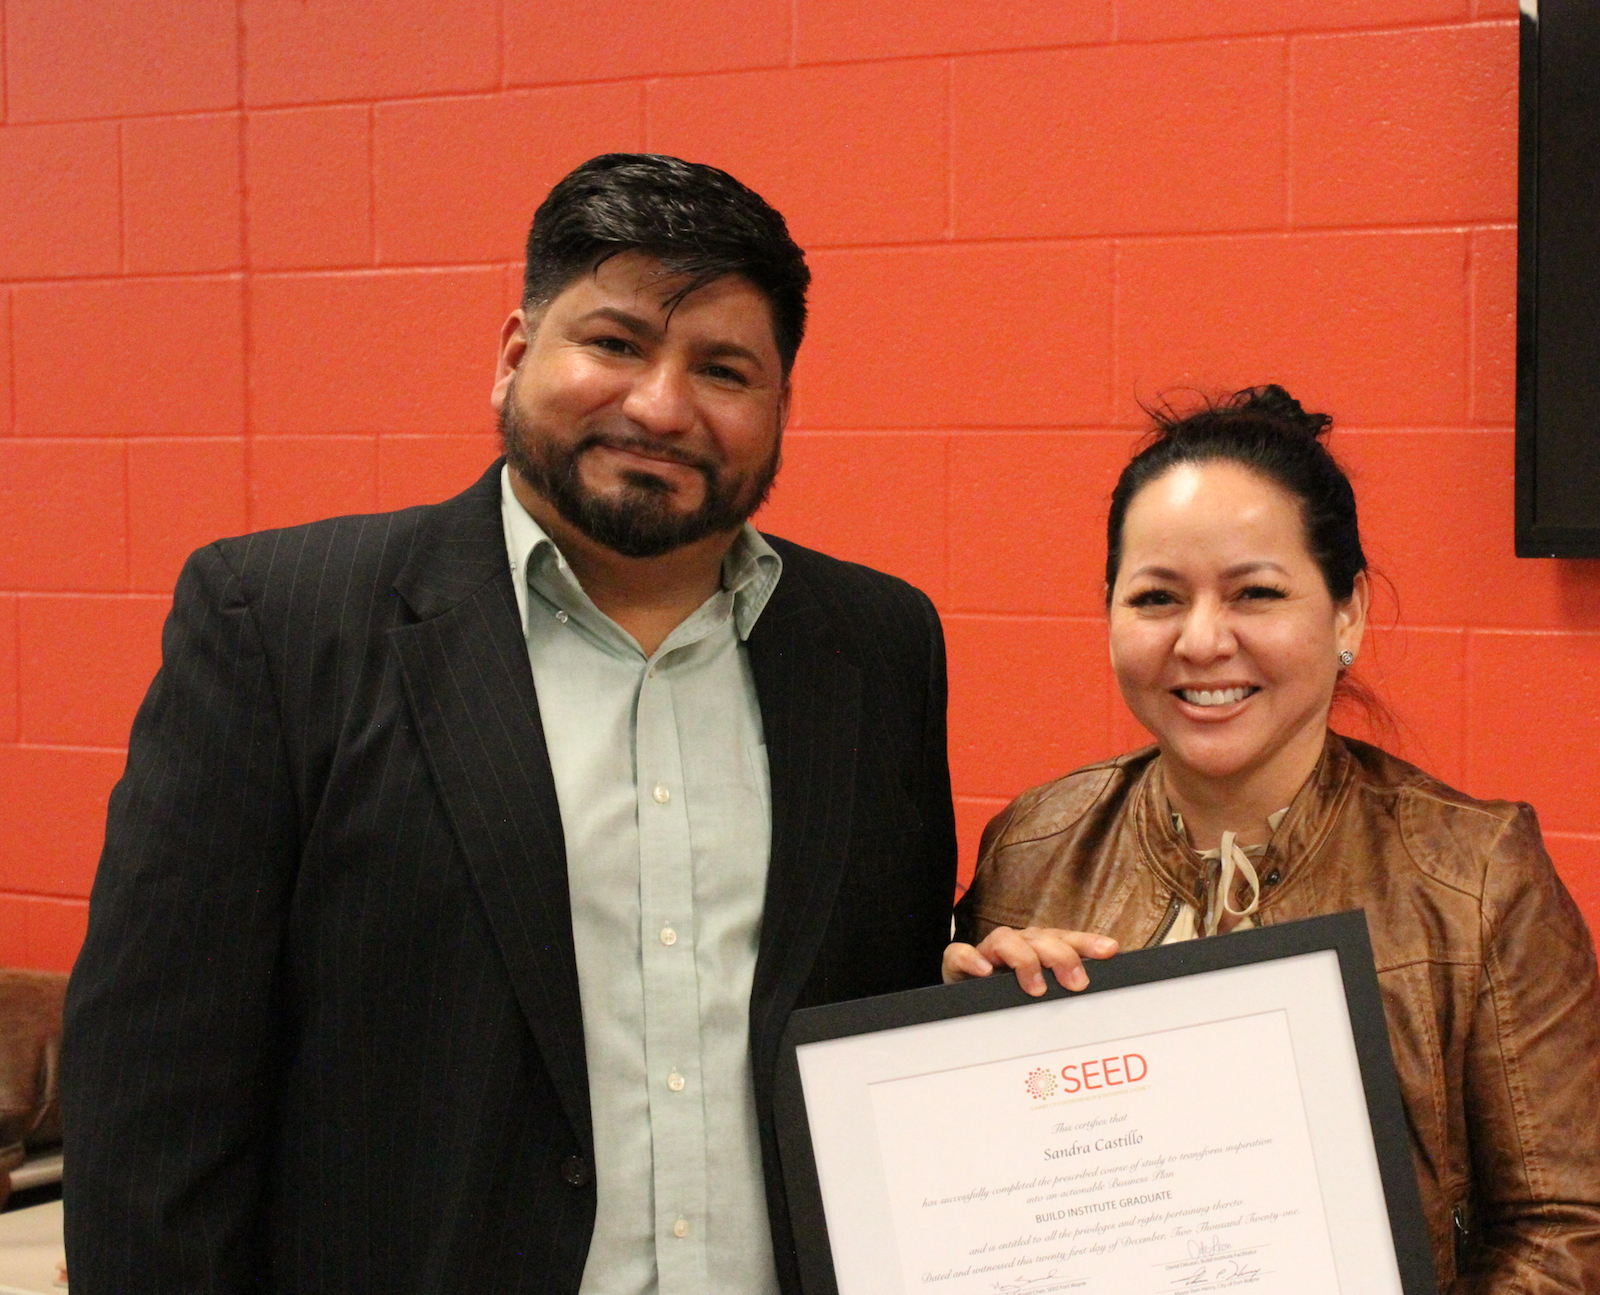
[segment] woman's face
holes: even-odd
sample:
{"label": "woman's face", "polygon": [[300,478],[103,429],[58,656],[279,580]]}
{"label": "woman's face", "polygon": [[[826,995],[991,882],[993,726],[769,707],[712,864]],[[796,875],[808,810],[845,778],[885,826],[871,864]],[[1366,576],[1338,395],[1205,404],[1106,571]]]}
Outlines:
{"label": "woman's face", "polygon": [[1336,605],[1308,549],[1298,500],[1273,482],[1237,464],[1225,461],[1176,467],[1146,486],[1133,499],[1124,517],[1122,562],[1112,592],[1109,615],[1111,659],[1126,703],[1181,772],[1204,779],[1271,781],[1282,774],[1290,794],[1314,765],[1321,751],[1342,649],[1360,649],[1368,589],[1363,575],[1350,601]]}

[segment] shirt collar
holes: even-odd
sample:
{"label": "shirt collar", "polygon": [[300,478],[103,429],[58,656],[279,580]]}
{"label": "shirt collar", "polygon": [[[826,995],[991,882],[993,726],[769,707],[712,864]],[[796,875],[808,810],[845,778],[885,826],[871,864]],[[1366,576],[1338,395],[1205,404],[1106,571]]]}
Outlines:
{"label": "shirt collar", "polygon": [[[733,595],[733,621],[740,640],[747,640],[782,575],[782,558],[753,526],[745,522],[722,563],[722,587]],[[553,562],[565,580],[578,585],[555,543],[523,506],[512,489],[508,465],[501,466],[501,507],[504,537],[524,635],[528,624],[528,574],[538,562]]]}
{"label": "shirt collar", "polygon": [[722,585],[734,595],[734,616],[735,626],[741,640],[747,640],[776,587],[782,572],[782,559],[758,531],[746,521],[723,561]]}

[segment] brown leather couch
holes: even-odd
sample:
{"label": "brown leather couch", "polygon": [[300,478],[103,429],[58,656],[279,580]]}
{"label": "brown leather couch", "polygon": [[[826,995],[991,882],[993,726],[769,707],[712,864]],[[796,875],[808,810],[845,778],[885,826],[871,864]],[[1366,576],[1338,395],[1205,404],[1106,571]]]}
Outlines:
{"label": "brown leather couch", "polygon": [[61,1142],[61,1119],[58,1095],[58,1062],[67,975],[59,973],[0,968],[0,1206],[11,1192],[11,1171],[21,1164],[30,1152]]}

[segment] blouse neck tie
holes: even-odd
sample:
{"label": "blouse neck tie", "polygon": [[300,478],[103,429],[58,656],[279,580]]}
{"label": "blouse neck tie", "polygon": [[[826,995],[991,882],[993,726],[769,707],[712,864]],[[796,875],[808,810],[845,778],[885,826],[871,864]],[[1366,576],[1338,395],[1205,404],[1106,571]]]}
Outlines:
{"label": "blouse neck tie", "polygon": [[[1218,849],[1199,852],[1200,859],[1219,863],[1218,877],[1212,891],[1204,918],[1203,932],[1207,936],[1217,935],[1225,917],[1233,919],[1227,923],[1229,930],[1258,910],[1260,898],[1260,881],[1252,859],[1265,853],[1265,844],[1241,848],[1233,831],[1224,831]],[[1249,902],[1241,909],[1233,908],[1231,897],[1236,881],[1242,875],[1249,893]]]}
{"label": "blouse neck tie", "polygon": [[[1215,876],[1202,920],[1202,934],[1209,937],[1233,929],[1256,913],[1259,908],[1261,885],[1254,861],[1262,856],[1268,848],[1266,843],[1248,846],[1239,846],[1236,832],[1224,831],[1218,848],[1197,852],[1199,858],[1207,863],[1207,877]],[[1234,908],[1231,894],[1241,876],[1250,897],[1244,908]],[[1269,831],[1275,832],[1287,812],[1286,807],[1267,816]],[[1173,822],[1180,833],[1184,830],[1181,816],[1173,812]],[[1214,872],[1209,865],[1214,863],[1218,865]]]}

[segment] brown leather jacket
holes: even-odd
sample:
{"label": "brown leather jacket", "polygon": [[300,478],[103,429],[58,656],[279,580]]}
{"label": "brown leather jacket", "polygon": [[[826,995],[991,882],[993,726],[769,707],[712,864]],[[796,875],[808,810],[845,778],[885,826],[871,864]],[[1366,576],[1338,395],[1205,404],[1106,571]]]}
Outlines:
{"label": "brown leather jacket", "polygon": [[60,973],[0,968],[0,1206],[10,1193],[10,1171],[21,1164],[30,1150],[60,1142],[62,1133],[57,1085],[58,1063],[67,975]]}
{"label": "brown leather jacket", "polygon": [[[1265,925],[1361,907],[1367,915],[1440,1287],[1454,1295],[1549,1295],[1600,1291],[1600,1000],[1594,947],[1584,922],[1549,862],[1530,806],[1469,798],[1375,748],[1330,734],[1323,757],[1256,865],[1263,883],[1258,920]],[[1127,950],[1161,942],[1184,902],[1198,906],[1203,865],[1170,821],[1155,747],[1074,772],[1021,795],[986,830],[974,882],[957,909],[957,938],[974,942],[996,926],[1041,925],[1109,933]]]}

